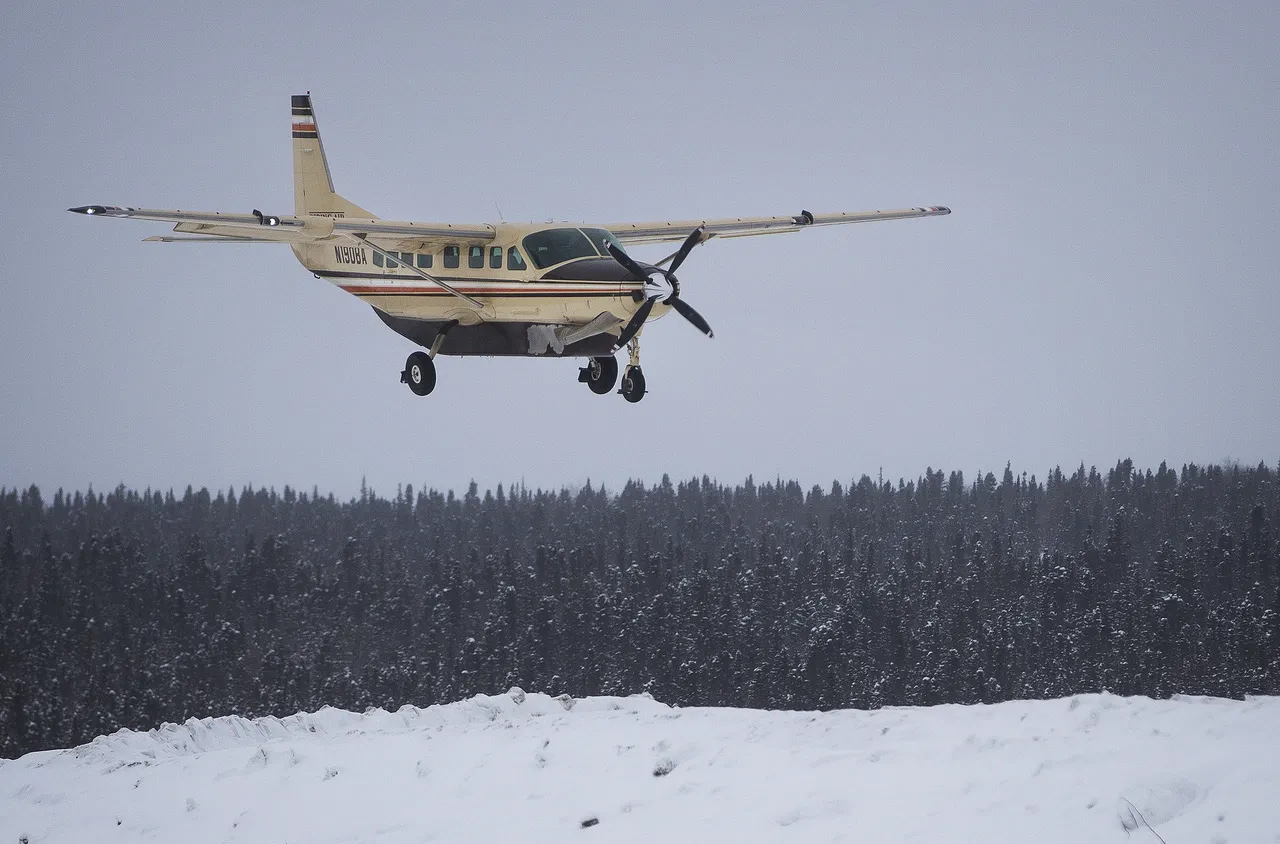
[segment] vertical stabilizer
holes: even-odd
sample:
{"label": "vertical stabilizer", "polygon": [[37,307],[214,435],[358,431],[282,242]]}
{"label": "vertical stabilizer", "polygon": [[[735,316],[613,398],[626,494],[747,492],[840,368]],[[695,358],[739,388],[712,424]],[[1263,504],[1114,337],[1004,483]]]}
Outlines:
{"label": "vertical stabilizer", "polygon": [[292,96],[291,104],[295,195],[295,215],[300,216],[327,216],[377,219],[372,214],[335,193],[309,93]]}

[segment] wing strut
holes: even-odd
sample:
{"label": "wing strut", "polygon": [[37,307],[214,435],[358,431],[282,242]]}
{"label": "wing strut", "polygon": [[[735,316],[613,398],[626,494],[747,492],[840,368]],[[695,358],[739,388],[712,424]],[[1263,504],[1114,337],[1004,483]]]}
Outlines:
{"label": "wing strut", "polygon": [[374,244],[362,233],[351,233],[350,237],[367,246],[376,253],[428,281],[437,285],[451,294],[461,299],[477,310],[483,309],[484,305],[477,300],[465,294],[448,284],[403,261],[398,252],[389,252]]}

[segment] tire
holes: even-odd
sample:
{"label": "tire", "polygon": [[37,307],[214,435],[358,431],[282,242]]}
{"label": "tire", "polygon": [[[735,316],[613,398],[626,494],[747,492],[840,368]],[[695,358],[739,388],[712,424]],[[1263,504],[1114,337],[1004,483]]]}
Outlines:
{"label": "tire", "polygon": [[585,380],[592,392],[599,395],[608,394],[613,390],[617,382],[618,372],[618,364],[613,356],[592,358],[587,367],[583,369]]}
{"label": "tire", "polygon": [[639,366],[634,367],[628,366],[622,380],[621,391],[627,401],[633,403],[639,402],[645,394],[646,390],[645,379]]}
{"label": "tire", "polygon": [[413,352],[407,359],[402,378],[417,396],[426,396],[432,392],[436,383],[436,372],[432,358],[426,352]]}

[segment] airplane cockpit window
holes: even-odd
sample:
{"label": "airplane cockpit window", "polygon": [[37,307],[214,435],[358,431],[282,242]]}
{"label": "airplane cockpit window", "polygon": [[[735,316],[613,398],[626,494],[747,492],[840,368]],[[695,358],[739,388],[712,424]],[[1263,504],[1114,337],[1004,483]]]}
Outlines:
{"label": "airplane cockpit window", "polygon": [[449,245],[444,248],[443,255],[443,264],[445,268],[458,268],[460,263],[460,247],[457,245]]}
{"label": "airplane cockpit window", "polygon": [[517,247],[513,246],[508,249],[507,262],[507,270],[522,271],[526,269],[526,264]]}
{"label": "airplane cockpit window", "polygon": [[522,242],[531,262],[540,270],[569,260],[586,257],[596,257],[598,253],[592,243],[582,231],[576,228],[562,228],[536,232],[525,237]]}
{"label": "airplane cockpit window", "polygon": [[625,252],[622,245],[612,233],[602,229],[592,228],[581,229],[587,235],[602,257],[609,257],[610,255],[606,244],[611,243],[618,249]]}

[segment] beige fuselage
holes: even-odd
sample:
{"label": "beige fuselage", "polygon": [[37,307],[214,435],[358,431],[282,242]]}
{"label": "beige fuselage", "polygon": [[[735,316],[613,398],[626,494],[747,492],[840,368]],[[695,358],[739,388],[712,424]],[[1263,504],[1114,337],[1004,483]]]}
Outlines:
{"label": "beige fuselage", "polygon": [[[523,327],[544,326],[565,332],[611,313],[621,325],[631,318],[641,303],[645,283],[634,279],[613,258],[597,254],[537,267],[524,239],[535,233],[582,229],[572,224],[495,224],[491,240],[443,239],[398,240],[395,260],[377,250],[347,241],[324,240],[291,246],[297,258],[308,270],[368,303],[396,330],[401,330],[393,320],[438,325],[452,323],[464,327],[490,323],[509,323]],[[618,333],[616,329],[579,350],[532,349],[476,350],[464,342],[444,342],[438,351],[443,354],[595,354]],[[474,300],[478,307],[405,267],[404,262]],[[657,303],[650,318],[660,317],[669,307]]]}

